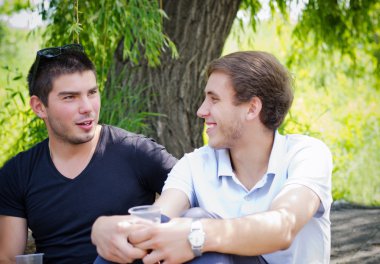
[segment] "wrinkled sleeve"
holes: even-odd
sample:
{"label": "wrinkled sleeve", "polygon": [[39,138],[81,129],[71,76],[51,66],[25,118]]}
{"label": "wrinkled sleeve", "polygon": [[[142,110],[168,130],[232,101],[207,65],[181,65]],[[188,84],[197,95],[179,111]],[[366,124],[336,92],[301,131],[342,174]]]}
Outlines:
{"label": "wrinkled sleeve", "polygon": [[141,137],[137,142],[135,148],[137,153],[135,162],[139,163],[139,176],[143,183],[150,189],[160,194],[164,183],[167,178],[168,174],[176,163],[177,159],[167,152],[167,150],[161,145],[157,143],[152,139]]}
{"label": "wrinkled sleeve", "polygon": [[25,185],[21,182],[19,180],[18,170],[16,168],[16,158],[11,158],[0,170],[0,215],[14,216],[19,217],[26,218],[24,207],[23,194],[22,186]]}
{"label": "wrinkled sleeve", "polygon": [[331,206],[332,200],[331,188],[332,188],[331,180],[332,174],[332,156],[330,151],[324,143],[318,140],[312,140],[310,143],[297,150],[292,157],[288,169],[288,179],[286,184],[298,184],[303,185],[311,189],[320,197],[321,205],[316,214],[315,217],[319,217]]}
{"label": "wrinkled sleeve", "polygon": [[182,191],[188,197],[191,207],[195,207],[195,197],[193,185],[192,172],[192,168],[190,164],[189,154],[186,154],[173,168],[169,174],[168,178],[165,183],[163,190],[164,191],[168,189],[176,189]]}

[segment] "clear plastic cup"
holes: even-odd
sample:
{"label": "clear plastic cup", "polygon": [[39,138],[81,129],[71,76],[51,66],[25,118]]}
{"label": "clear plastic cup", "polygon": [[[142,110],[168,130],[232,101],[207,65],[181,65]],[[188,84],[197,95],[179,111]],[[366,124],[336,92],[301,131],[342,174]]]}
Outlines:
{"label": "clear plastic cup", "polygon": [[160,223],[161,221],[161,210],[159,206],[151,205],[144,205],[142,206],[138,206],[130,208],[128,211],[130,214],[144,219],[149,220],[155,223]]}
{"label": "clear plastic cup", "polygon": [[35,254],[18,255],[14,258],[16,258],[16,264],[42,264],[43,262],[43,257],[44,253],[37,253]]}

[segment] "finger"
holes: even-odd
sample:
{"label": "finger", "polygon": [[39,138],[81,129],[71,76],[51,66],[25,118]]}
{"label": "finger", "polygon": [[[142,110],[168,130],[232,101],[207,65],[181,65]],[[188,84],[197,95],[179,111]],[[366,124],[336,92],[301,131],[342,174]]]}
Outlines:
{"label": "finger", "polygon": [[140,217],[134,217],[132,221],[130,221],[134,224],[140,224],[148,226],[154,225],[157,223],[152,222],[152,220],[145,219]]}
{"label": "finger", "polygon": [[127,236],[133,231],[139,230],[155,224],[148,220],[137,218],[136,216],[136,219],[122,221],[117,223],[118,232],[125,234]]}
{"label": "finger", "polygon": [[163,254],[158,250],[153,250],[143,258],[143,260],[144,264],[152,264],[163,263],[160,261],[164,259],[164,258]]}
{"label": "finger", "polygon": [[147,251],[142,249],[136,248],[129,244],[126,238],[127,237],[119,236],[112,242],[112,245],[107,245],[102,247],[98,247],[98,251],[99,255],[100,255],[108,260],[119,263],[129,263],[136,259],[142,259],[147,253]]}
{"label": "finger", "polygon": [[142,259],[147,253],[147,251],[139,248],[135,247],[126,241],[125,240],[124,244],[119,247],[118,254],[120,256],[124,259],[126,260],[129,259]]}
{"label": "finger", "polygon": [[114,263],[129,263],[134,261],[130,258],[127,258],[123,256],[121,256],[120,252],[116,251],[118,250],[114,250],[111,252],[106,252],[101,250],[97,250],[99,256],[100,256],[105,259]]}
{"label": "finger", "polygon": [[154,227],[152,226],[149,227],[145,226],[144,227],[140,226],[138,229],[138,227],[133,230],[133,231],[129,233],[128,238],[129,242],[135,245],[151,239],[152,237]]}

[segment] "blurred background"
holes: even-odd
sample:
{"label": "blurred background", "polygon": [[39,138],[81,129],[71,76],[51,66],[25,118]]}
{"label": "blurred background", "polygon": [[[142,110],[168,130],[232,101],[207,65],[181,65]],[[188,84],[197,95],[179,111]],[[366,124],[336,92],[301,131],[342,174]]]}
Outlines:
{"label": "blurred background", "polygon": [[241,50],[262,50],[272,53],[290,69],[295,81],[295,99],[291,110],[280,129],[281,133],[297,133],[311,135],[324,141],[330,148],[334,157],[333,188],[334,199],[367,205],[380,205],[380,85],[380,2],[367,0],[261,0],[203,0],[153,1],[149,0],[47,1],[14,1],[0,0],[0,167],[10,158],[46,137],[44,126],[34,115],[29,108],[26,77],[38,49],[70,43],[81,43],[98,68],[98,80],[102,93],[102,106],[101,121],[153,137],[178,157],[207,142],[206,136],[202,134],[203,124],[196,117],[196,110],[202,100],[205,81],[204,70],[207,63],[221,55]]}

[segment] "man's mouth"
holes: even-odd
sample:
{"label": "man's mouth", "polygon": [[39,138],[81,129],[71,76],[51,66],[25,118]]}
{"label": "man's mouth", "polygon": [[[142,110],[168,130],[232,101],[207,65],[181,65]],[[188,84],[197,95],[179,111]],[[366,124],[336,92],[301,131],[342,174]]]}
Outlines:
{"label": "man's mouth", "polygon": [[215,127],[216,125],[216,123],[206,123],[206,129],[210,129]]}
{"label": "man's mouth", "polygon": [[92,121],[84,121],[86,122],[76,123],[79,125],[91,125],[92,123]]}
{"label": "man's mouth", "polygon": [[77,122],[76,125],[80,126],[85,127],[91,126],[93,124],[93,120],[85,120],[81,122]]}

